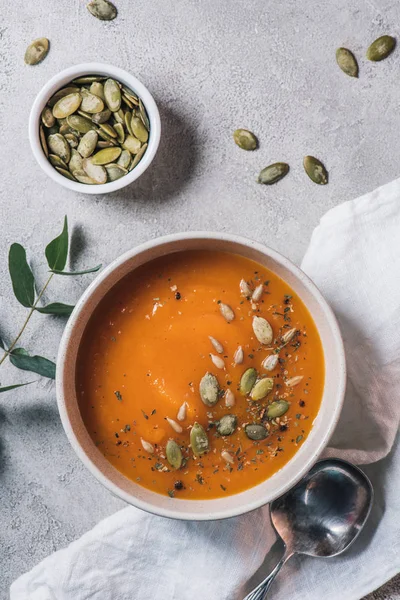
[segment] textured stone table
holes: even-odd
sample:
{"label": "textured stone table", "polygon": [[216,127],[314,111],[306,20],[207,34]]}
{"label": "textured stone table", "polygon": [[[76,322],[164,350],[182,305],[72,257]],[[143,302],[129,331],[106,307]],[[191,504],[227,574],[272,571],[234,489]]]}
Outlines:
{"label": "textured stone table", "polygon": [[[400,153],[399,72],[400,50],[381,64],[367,64],[363,57],[370,42],[383,33],[396,33],[400,19],[400,6],[391,0],[347,2],[238,0],[116,0],[120,16],[112,23],[101,23],[88,14],[84,0],[35,1],[15,0],[7,5],[4,0],[0,28],[0,121],[1,129],[0,244],[0,332],[8,341],[24,319],[25,310],[14,301],[7,271],[8,245],[17,240],[26,246],[39,281],[45,277],[43,246],[60,230],[63,214],[68,214],[73,233],[72,267],[108,263],[135,244],[172,231],[210,229],[235,232],[263,241],[299,263],[318,219],[329,209],[397,177]],[[112,63],[132,72],[148,86],[159,104],[163,127],[162,142],[154,165],[135,185],[109,196],[76,195],[50,181],[35,163],[28,144],[27,121],[33,98],[49,77],[70,65],[93,60]],[[0,397],[0,598],[7,598],[10,582],[48,554],[62,547],[123,505],[94,480],[76,458],[65,437],[57,413],[54,385],[43,380],[39,384]],[[63,322],[39,315],[33,319],[22,341],[27,349],[55,359]],[[80,279],[54,282],[44,300],[75,301],[91,279],[91,275]],[[302,169],[303,155],[314,154],[324,161],[330,172],[330,185],[321,188],[309,182]],[[277,160],[289,161],[292,170],[284,180],[272,188],[255,184],[259,169]],[[335,49],[341,45],[349,46],[360,59],[360,80],[348,78],[335,65]],[[32,39],[43,36],[50,38],[51,51],[41,66],[27,67],[23,60],[25,49]],[[232,143],[232,131],[239,126],[251,128],[259,137],[260,149],[252,154],[241,151]],[[389,584],[370,598],[400,599],[400,581]],[[30,378],[3,364],[0,381],[4,384]]]}

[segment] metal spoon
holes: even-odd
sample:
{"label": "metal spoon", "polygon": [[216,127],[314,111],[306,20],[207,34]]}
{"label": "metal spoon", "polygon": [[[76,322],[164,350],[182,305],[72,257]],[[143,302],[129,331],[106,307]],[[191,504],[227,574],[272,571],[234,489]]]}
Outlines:
{"label": "metal spoon", "polygon": [[362,471],[350,463],[337,459],[330,459],[317,462],[307,475],[293,488],[270,504],[270,514],[272,523],[278,535],[282,538],[285,548],[282,558],[270,573],[244,600],[263,600],[274,579],[287,560],[295,554],[304,554],[317,557],[329,557],[338,555],[347,549],[357,537],[364,525],[370,512],[373,500],[373,489],[369,480]]}

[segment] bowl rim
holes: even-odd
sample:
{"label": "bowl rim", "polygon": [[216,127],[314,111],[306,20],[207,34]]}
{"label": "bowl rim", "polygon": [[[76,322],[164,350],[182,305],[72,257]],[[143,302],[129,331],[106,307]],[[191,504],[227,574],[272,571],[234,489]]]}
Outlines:
{"label": "bowl rim", "polygon": [[[174,519],[203,521],[229,518],[250,512],[269,503],[273,498],[260,497],[256,500],[244,504],[237,508],[226,508],[208,513],[189,512],[179,513],[179,505],[173,509],[151,505],[151,503],[140,499],[122,489],[105,476],[86,454],[74,432],[67,411],[67,402],[64,394],[65,380],[63,367],[68,348],[73,341],[75,327],[87,302],[107,278],[122,265],[143,252],[174,242],[183,242],[189,240],[203,239],[242,244],[271,258],[289,270],[305,287],[313,296],[323,311],[331,332],[338,359],[337,401],[332,410],[332,415],[329,425],[324,432],[314,450],[310,450],[302,466],[290,480],[281,486],[274,498],[279,497],[296,484],[310,469],[320,457],[337,425],[344,401],[347,374],[344,345],[337,320],[331,308],[315,284],[298,266],[278,252],[265,245],[245,237],[234,234],[202,231],[193,231],[170,234],[156,238],[138,245],[119,256],[106,267],[92,282],[79,299],[65,327],[59,347],[57,362],[56,389],[58,409],[64,430],[76,454],[96,479],[115,495],[129,504],[153,514]],[[206,503],[215,499],[202,501]],[[105,292],[99,301],[106,296]],[[230,496],[226,496],[227,502]]]}
{"label": "bowl rim", "polygon": [[[73,191],[88,194],[101,194],[110,193],[125,187],[140,177],[150,165],[154,158],[158,149],[161,133],[161,122],[158,107],[152,95],[142,82],[125,70],[106,63],[92,62],[83,63],[69,67],[57,73],[39,91],[34,101],[30,112],[28,129],[30,145],[35,159],[46,174],[56,182]],[[41,113],[48,99],[59,89],[77,77],[90,74],[107,75],[125,84],[137,92],[147,111],[150,123],[150,132],[147,150],[136,167],[126,175],[115,181],[96,185],[88,185],[72,181],[57,172],[45,156],[39,139],[39,129]]]}

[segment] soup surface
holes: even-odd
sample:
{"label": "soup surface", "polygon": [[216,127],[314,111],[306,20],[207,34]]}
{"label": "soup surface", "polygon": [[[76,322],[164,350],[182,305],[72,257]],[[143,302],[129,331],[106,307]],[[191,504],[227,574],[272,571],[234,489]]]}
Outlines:
{"label": "soup surface", "polygon": [[205,251],[191,251],[162,257],[135,270],[114,287],[96,309],[85,331],[79,351],[76,386],[82,418],[91,437],[104,456],[125,476],[156,492],[177,498],[200,499],[221,497],[243,491],[263,481],[285,465],[307,438],[320,405],[324,383],[323,351],[316,327],[306,307],[283,280],[257,263],[236,255]]}

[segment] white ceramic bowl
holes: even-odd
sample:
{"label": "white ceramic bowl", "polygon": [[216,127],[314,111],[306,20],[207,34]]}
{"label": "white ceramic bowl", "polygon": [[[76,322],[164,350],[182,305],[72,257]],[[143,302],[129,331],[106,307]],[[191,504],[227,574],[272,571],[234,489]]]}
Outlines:
{"label": "white ceramic bowl", "polygon": [[[158,149],[161,132],[161,125],[159,112],[156,104],[152,96],[145,86],[136,78],[124,70],[107,64],[97,63],[85,63],[68,68],[54,76],[41,90],[34,101],[29,118],[29,138],[32,151],[37,161],[42,168],[53,180],[67,188],[79,192],[89,194],[101,194],[113,192],[126,186],[134,181],[149,167]],[[150,131],[148,147],[143,157],[136,167],[126,175],[113,182],[97,185],[88,185],[72,181],[57,172],[45,156],[39,139],[39,128],[41,113],[49,98],[57,91],[76,78],[92,74],[109,76],[131,88],[141,99],[147,111],[150,123]]]}
{"label": "white ceramic bowl", "polygon": [[[154,240],[137,247],[118,258],[97,277],[82,296],[68,321],[60,346],[57,365],[57,393],[59,410],[65,431],[76,453],[94,476],[113,493],[132,505],[162,516],[182,519],[203,520],[226,518],[250,511],[269,502],[291,488],[311,467],[326,446],[338,420],[344,398],[346,375],[345,358],[341,335],[335,318],[330,308],[316,287],[303,272],[278,253],[258,243],[233,235],[205,232],[176,234]],[[307,306],[317,326],[323,345],[326,372],[324,390],[321,406],[310,434],[294,456],[282,469],[260,484],[243,492],[219,499],[201,500],[191,500],[172,498],[148,490],[128,479],[112,466],[94,444],[85,427],[79,411],[75,386],[75,374],[78,349],[86,326],[94,310],[110,289],[126,275],[140,265],[165,254],[193,249],[203,249],[230,252],[255,260],[274,272],[287,282]]]}

